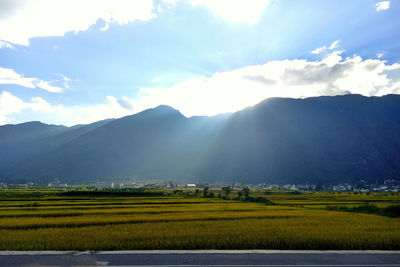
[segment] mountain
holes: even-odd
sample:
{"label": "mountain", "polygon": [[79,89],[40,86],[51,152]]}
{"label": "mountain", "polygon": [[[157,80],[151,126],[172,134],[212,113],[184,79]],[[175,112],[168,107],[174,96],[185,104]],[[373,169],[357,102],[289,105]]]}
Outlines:
{"label": "mountain", "polygon": [[69,127],[50,125],[37,122],[0,126],[0,181],[45,183],[57,177],[64,182],[79,183],[117,178],[127,178],[184,181],[239,181],[249,183],[297,183],[308,182],[319,183],[366,180],[373,181],[400,177],[400,96],[366,97],[357,94],[331,97],[316,97],[303,99],[275,98],[267,99],[256,105],[231,114],[223,114],[211,117],[185,117],[179,111],[167,106],[161,106],[118,119],[101,121],[92,124]]}

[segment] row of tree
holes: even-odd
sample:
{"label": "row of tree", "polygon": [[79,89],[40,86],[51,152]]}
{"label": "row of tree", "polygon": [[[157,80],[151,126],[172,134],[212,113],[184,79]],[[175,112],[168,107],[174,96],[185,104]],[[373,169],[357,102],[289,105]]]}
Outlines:
{"label": "row of tree", "polygon": [[[246,187],[244,187],[244,188],[238,191],[237,192],[238,198],[241,199],[243,195],[244,197],[244,199],[248,199],[250,194],[250,188]],[[233,189],[232,187],[228,186],[226,187],[222,187],[221,189],[224,193],[225,197],[228,198],[231,193],[232,193]],[[208,188],[207,186],[203,188],[203,196],[206,197],[210,197],[210,194],[214,195],[213,192],[209,192],[209,186]],[[200,192],[198,191],[200,190],[196,190],[196,193]]]}

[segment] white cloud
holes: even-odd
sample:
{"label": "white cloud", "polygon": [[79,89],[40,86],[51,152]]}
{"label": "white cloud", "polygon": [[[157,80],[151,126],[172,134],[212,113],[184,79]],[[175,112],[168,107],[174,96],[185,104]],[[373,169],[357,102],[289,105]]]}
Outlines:
{"label": "white cloud", "polygon": [[0,94],[0,125],[7,123],[7,115],[13,114],[14,113],[18,113],[24,108],[25,104],[22,100],[17,97],[14,96],[8,92],[2,92],[2,94]]}
{"label": "white cloud", "polygon": [[332,50],[338,47],[339,45],[340,40],[335,40],[337,41],[332,42],[329,47],[324,46],[314,49],[316,50],[311,51],[312,54],[319,54],[324,53],[328,51]]}
{"label": "white cloud", "polygon": [[103,31],[107,31],[109,28],[109,23],[107,23],[99,30]]}
{"label": "white cloud", "polygon": [[15,47],[8,42],[0,40],[0,49],[4,48],[15,49]]}
{"label": "white cloud", "polygon": [[35,88],[35,84],[33,83],[38,79],[34,78],[26,78],[21,75],[17,73],[12,69],[4,68],[0,67],[0,84],[16,84],[25,87],[31,88]]}
{"label": "white cloud", "polygon": [[35,88],[37,87],[45,90],[51,92],[58,93],[63,91],[63,89],[59,87],[50,85],[48,81],[44,81],[37,78],[29,78],[22,76],[24,75],[19,74],[12,69],[0,67],[0,84],[14,84],[29,88]]}
{"label": "white cloud", "polygon": [[241,22],[256,23],[259,19],[261,15],[264,10],[268,5],[270,1],[268,0],[250,0],[252,1],[244,0],[189,0],[189,3],[195,6],[198,5],[202,5],[208,7],[215,15],[219,16],[228,21],[233,22]]}
{"label": "white cloud", "polygon": [[157,8],[157,13],[159,14],[167,10],[171,10],[174,6],[175,8],[176,0],[161,0],[158,4],[156,10]]}
{"label": "white cloud", "polygon": [[380,2],[379,2],[375,5],[376,9],[378,12],[384,10],[386,10],[390,8],[390,1],[382,1]]}
{"label": "white cloud", "polygon": [[339,40],[335,40],[337,41],[332,42],[328,49],[330,50],[334,50],[333,49],[338,47],[340,41]]}
{"label": "white cloud", "polygon": [[124,24],[138,20],[145,21],[154,17],[152,0],[131,1],[129,0],[68,0],[37,0],[33,1],[21,0],[17,1],[13,0],[4,0],[0,2],[0,17],[0,39],[16,44],[23,45],[29,45],[29,39],[33,37],[54,36],[63,36],[66,32],[73,31],[77,32],[86,30],[100,19],[104,20],[107,24],[112,23]]}
{"label": "white cloud", "polygon": [[187,116],[200,115],[213,115],[224,112],[233,112],[255,104],[268,97],[287,97],[300,98],[324,95],[337,95],[350,93],[361,94],[367,96],[377,96],[385,94],[399,92],[400,78],[400,64],[388,65],[385,60],[371,59],[364,60],[356,55],[343,59],[341,51],[336,51],[319,60],[310,61],[299,59],[292,60],[270,61],[263,65],[254,65],[227,72],[219,72],[209,77],[192,78],[168,88],[141,88],[142,97],[138,101],[137,105],[141,107],[150,107],[162,104],[171,105]]}
{"label": "white cloud", "polygon": [[379,96],[391,93],[400,94],[400,63],[389,65],[385,60],[375,59],[362,59],[358,54],[351,57],[343,58],[342,51],[335,51],[320,60],[310,61],[302,59],[269,61],[265,64],[248,66],[227,72],[218,72],[210,77],[191,78],[170,87],[141,88],[139,98],[133,99],[126,97],[117,98],[113,96],[107,96],[102,103],[89,106],[74,106],[52,105],[41,98],[32,98],[27,103],[5,91],[0,97],[0,123],[17,122],[13,120],[18,114],[26,120],[38,120],[48,123],[71,125],[82,123],[88,123],[108,118],[117,118],[144,110],[162,104],[169,105],[179,110],[186,116],[201,115],[213,115],[226,112],[233,112],[255,104],[269,97],[283,97],[300,98],[325,95],[337,95],[350,93],[361,94],[367,96]]}
{"label": "white cloud", "polygon": [[26,102],[9,92],[3,91],[0,95],[0,125],[17,122],[13,120],[13,116],[22,113],[28,114],[27,115],[28,120],[39,120],[46,123],[55,124],[63,124],[69,126],[77,124],[85,124],[108,118],[117,118],[131,114],[140,111],[135,109],[136,101],[132,99],[125,97],[118,99],[112,96],[107,96],[102,103],[90,106],[74,106],[52,105],[42,98],[40,97],[33,97],[28,101]]}
{"label": "white cloud", "polygon": [[[23,112],[27,112],[31,114],[37,114],[39,113],[48,114],[49,116],[56,115],[55,111],[57,111],[60,106],[53,106],[46,101],[40,97],[32,97],[29,102],[26,102],[16,96],[15,96],[8,92],[4,91],[0,95],[0,125],[10,123],[8,116],[18,114]],[[62,119],[58,116],[57,119],[58,120]]]}
{"label": "white cloud", "polygon": [[[68,89],[70,89],[70,83],[72,80],[72,79],[66,76],[61,74],[61,76],[63,80],[63,86]],[[78,81],[77,79],[74,81]]]}
{"label": "white cloud", "polygon": [[26,102],[8,92],[4,91],[0,95],[0,125],[8,123],[7,115],[17,114],[27,110],[30,112],[44,112],[50,114],[56,109],[50,105],[47,101],[40,97],[32,97],[30,102]]}
{"label": "white cloud", "polygon": [[48,81],[37,80],[35,83],[36,86],[47,91],[55,93],[58,93],[63,91],[63,89],[59,87],[50,85]]}
{"label": "white cloud", "polygon": [[384,54],[383,53],[380,53],[376,54],[377,58],[382,58]]}

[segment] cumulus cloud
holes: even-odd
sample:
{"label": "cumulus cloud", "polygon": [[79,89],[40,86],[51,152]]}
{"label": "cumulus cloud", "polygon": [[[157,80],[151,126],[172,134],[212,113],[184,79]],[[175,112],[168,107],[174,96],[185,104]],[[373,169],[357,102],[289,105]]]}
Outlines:
{"label": "cumulus cloud", "polygon": [[29,115],[32,120],[39,120],[46,123],[57,124],[63,124],[69,126],[77,124],[85,124],[108,118],[117,118],[128,115],[142,110],[134,109],[136,101],[125,97],[119,99],[113,96],[107,96],[102,103],[90,106],[74,106],[52,105],[42,98],[40,97],[32,97],[29,101],[25,101],[7,91],[3,91],[0,95],[0,125],[11,123],[16,123],[13,119],[14,116],[24,112]]}
{"label": "cumulus cloud", "polygon": [[50,92],[57,93],[59,93],[63,91],[63,89],[59,87],[50,85],[49,81],[44,81],[37,78],[28,78],[14,71],[13,69],[5,68],[0,67],[0,84],[14,84],[29,88],[40,88]]}
{"label": "cumulus cloud", "polygon": [[351,57],[343,58],[342,51],[335,51],[320,60],[310,61],[302,59],[271,61],[263,65],[254,65],[227,72],[218,72],[210,77],[193,78],[176,84],[172,87],[162,88],[141,88],[142,98],[137,101],[142,105],[148,107],[164,104],[170,105],[178,109],[186,116],[201,115],[213,115],[224,112],[233,112],[255,104],[268,97],[287,97],[300,98],[324,95],[337,95],[351,93],[369,96],[378,96],[390,93],[398,93],[400,89],[400,64],[388,65],[385,60],[373,59],[362,59],[358,54]]}
{"label": "cumulus cloud", "polygon": [[[127,97],[123,96],[122,98],[118,99],[116,99],[117,102],[120,106],[121,107],[127,110],[131,110],[130,111],[134,110],[135,106],[135,101]],[[114,97],[113,101],[115,99]]]}
{"label": "cumulus cloud", "polygon": [[[138,1],[124,0],[87,0],[83,1],[77,0],[37,0],[33,1],[23,0],[2,0],[0,3],[0,48],[11,48],[13,44],[29,46],[29,39],[34,37],[61,36],[68,32],[74,32],[85,31],[100,19],[105,22],[104,26],[99,30],[106,32],[113,23],[120,24],[120,25],[136,21],[146,21],[156,17],[156,13],[173,8],[178,0],[160,0],[155,7],[153,0],[142,0]],[[227,0],[184,0],[193,6],[203,6],[209,9],[217,16],[231,22],[240,22],[255,23],[259,20],[262,13],[268,5],[271,0],[251,0],[253,1],[237,0],[233,1]]]}
{"label": "cumulus cloud", "polygon": [[5,124],[8,122],[7,116],[13,114],[17,114],[27,110],[30,112],[42,112],[50,114],[55,109],[46,101],[40,97],[32,97],[29,102],[25,102],[21,99],[15,96],[8,92],[4,91],[0,94],[0,125]]}
{"label": "cumulus cloud", "polygon": [[377,12],[381,11],[386,10],[390,8],[390,1],[382,1],[377,3],[376,2],[375,8],[376,6],[376,11],[379,11]]}
{"label": "cumulus cloud", "polygon": [[219,1],[211,0],[189,0],[189,3],[195,6],[205,6],[211,10],[215,15],[219,16],[228,21],[233,22],[241,22],[256,23],[259,19],[262,13],[269,3],[269,0],[254,0],[250,1],[244,0],[237,0],[233,1],[229,0],[217,0]]}
{"label": "cumulus cloud", "polygon": [[275,84],[275,81],[271,79],[266,78],[265,76],[259,75],[244,75],[243,78],[248,80],[257,82],[261,83],[265,85],[271,85]]}
{"label": "cumulus cloud", "polygon": [[[86,30],[100,19],[104,20],[106,24],[113,23],[124,24],[138,20],[145,21],[155,17],[153,10],[154,6],[152,0],[131,1],[129,0],[87,0],[83,1],[77,0],[37,0],[33,1],[23,0],[2,0],[0,3],[0,39],[12,43],[22,45],[29,45],[29,39],[33,37],[54,36],[62,36],[67,32],[72,31],[77,32]],[[108,26],[102,29],[104,30],[108,29]]]}
{"label": "cumulus cloud", "polygon": [[255,104],[269,97],[282,97],[301,98],[325,95],[336,95],[352,93],[368,96],[379,96],[391,93],[400,94],[400,63],[388,64],[385,60],[377,59],[364,59],[357,55],[344,58],[341,51],[335,51],[318,60],[312,61],[302,59],[270,61],[262,65],[253,65],[226,72],[218,72],[209,77],[191,78],[169,87],[140,88],[140,97],[136,98],[107,96],[102,103],[89,106],[74,106],[52,105],[41,98],[33,98],[27,103],[5,91],[0,97],[0,123],[11,123],[17,114],[25,112],[31,116],[32,120],[40,120],[47,123],[70,125],[81,123],[88,123],[107,118],[117,118],[144,110],[162,104],[169,105],[181,111],[185,116],[202,115],[213,115],[226,112],[233,112]]}
{"label": "cumulus cloud", "polygon": [[11,93],[7,92],[3,92],[0,96],[0,125],[5,124],[7,120],[7,115],[8,115],[21,112],[22,108],[25,104],[22,100],[17,97],[13,96]]}
{"label": "cumulus cloud", "polygon": [[328,51],[332,50],[338,47],[339,45],[340,40],[335,40],[337,41],[332,42],[330,46],[326,47],[328,46],[324,46],[314,49],[316,50],[311,51],[312,54],[319,54],[324,53]]}

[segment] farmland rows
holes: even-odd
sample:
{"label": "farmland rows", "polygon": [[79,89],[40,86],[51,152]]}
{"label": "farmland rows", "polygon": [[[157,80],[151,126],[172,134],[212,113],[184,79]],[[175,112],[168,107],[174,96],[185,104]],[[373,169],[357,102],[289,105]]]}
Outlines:
{"label": "farmland rows", "polygon": [[[269,205],[214,198],[185,197],[71,197],[59,196],[37,198],[27,201],[21,197],[21,202],[9,201],[4,197],[0,204],[0,250],[102,250],[125,249],[281,249],[400,249],[400,218],[392,218],[376,215],[324,210],[327,205],[357,205],[375,201],[383,206],[394,201],[398,201],[398,197],[384,196],[363,196],[340,198],[336,203],[333,195],[318,194],[297,196],[277,194],[265,196],[278,205]],[[303,205],[307,208],[294,207]]]}

